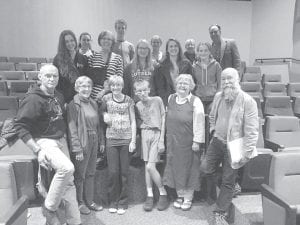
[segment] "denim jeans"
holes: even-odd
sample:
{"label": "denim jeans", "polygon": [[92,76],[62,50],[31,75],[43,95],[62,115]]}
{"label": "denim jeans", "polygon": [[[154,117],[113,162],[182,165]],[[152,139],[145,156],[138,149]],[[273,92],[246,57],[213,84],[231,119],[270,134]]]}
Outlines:
{"label": "denim jeans", "polygon": [[96,131],[88,131],[88,135],[89,139],[88,141],[88,145],[84,152],[84,159],[81,161],[76,160],[73,156],[74,167],[75,165],[74,182],[76,187],[77,193],[77,200],[79,205],[82,204],[91,205],[94,200],[94,179],[96,171],[96,167],[97,153],[99,148],[98,141],[98,135]]}
{"label": "denim jeans", "polygon": [[234,169],[233,170],[230,164],[229,153],[228,155],[227,145],[220,140],[214,137],[211,142],[208,148],[206,158],[206,167],[205,171],[209,188],[216,188],[216,172],[221,162],[222,164],[222,180],[220,188],[220,192],[218,196],[216,204],[217,204],[216,211],[224,212],[228,212],[230,206],[232,201],[234,189],[236,173],[238,171]]}
{"label": "denim jeans", "polygon": [[37,144],[46,152],[46,156],[49,162],[50,166],[56,172],[52,180],[47,194],[44,203],[46,208],[52,211],[57,211],[62,201],[64,204],[64,208],[65,212],[66,220],[68,224],[76,225],[81,223],[80,214],[78,208],[78,204],[76,200],[76,191],[73,180],[74,167],[73,164],[69,158],[69,153],[67,145],[65,138],[57,139],[40,138],[36,140]]}
{"label": "denim jeans", "polygon": [[108,171],[109,171],[109,185],[108,190],[111,207],[117,207],[127,209],[128,207],[128,185],[129,163],[129,145],[124,145],[122,146],[108,146],[107,149]]}

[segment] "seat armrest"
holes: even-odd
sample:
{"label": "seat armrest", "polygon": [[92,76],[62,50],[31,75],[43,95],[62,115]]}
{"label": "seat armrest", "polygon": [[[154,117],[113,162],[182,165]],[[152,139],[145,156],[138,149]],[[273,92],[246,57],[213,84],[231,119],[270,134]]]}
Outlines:
{"label": "seat armrest", "polygon": [[294,225],[296,224],[297,212],[297,207],[294,205],[290,205],[283,197],[276,193],[274,191],[271,187],[265,184],[262,184],[261,187],[261,194],[268,199],[278,205],[285,209],[286,213],[286,225]]}
{"label": "seat armrest", "polygon": [[284,145],[279,144],[268,139],[265,139],[265,147],[268,148],[272,149],[274,152],[278,152],[284,149]]}
{"label": "seat armrest", "polygon": [[18,199],[16,203],[12,206],[8,213],[3,216],[4,217],[0,219],[0,225],[16,225],[20,224],[25,225],[27,224],[27,219],[28,201],[28,197],[24,195],[22,197]]}

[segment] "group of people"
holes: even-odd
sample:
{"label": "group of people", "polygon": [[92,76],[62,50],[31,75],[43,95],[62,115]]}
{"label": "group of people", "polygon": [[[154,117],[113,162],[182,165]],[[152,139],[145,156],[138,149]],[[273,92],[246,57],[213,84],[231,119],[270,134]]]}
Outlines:
{"label": "group of people", "polygon": [[[37,155],[40,166],[55,172],[48,190],[42,210],[48,225],[63,224],[58,217],[58,211],[64,209],[67,225],[81,225],[80,214],[89,214],[90,210],[101,211],[104,207],[94,202],[94,180],[96,169],[97,152],[107,155],[109,177],[108,190],[110,204],[108,209],[110,213],[124,214],[128,206],[128,178],[130,153],[137,151],[137,135],[141,136],[141,157],[145,162],[145,177],[147,194],[143,209],[150,212],[154,207],[153,182],[160,192],[156,208],[163,211],[169,207],[169,200],[165,186],[175,189],[177,196],[173,204],[176,209],[189,210],[192,206],[194,191],[200,189],[200,167],[207,179],[207,187],[211,190],[216,188],[216,171],[222,162],[223,171],[220,192],[217,198],[214,213],[216,221],[229,221],[233,219],[232,200],[237,170],[231,167],[227,143],[238,138],[243,138],[243,146],[246,152],[239,163],[243,165],[256,155],[256,143],[258,136],[258,119],[256,102],[239,88],[239,79],[240,57],[234,40],[221,38],[221,26],[213,25],[208,28],[213,43],[199,43],[196,48],[194,39],[188,39],[185,46],[187,51],[183,53],[179,40],[171,38],[167,41],[164,54],[159,50],[163,40],[157,35],[153,36],[150,43],[145,39],[139,40],[135,47],[124,38],[128,24],[123,20],[117,20],[115,24],[116,36],[110,31],[103,31],[98,35],[99,52],[92,51],[90,43],[91,35],[85,32],[80,35],[78,47],[74,33],[69,30],[63,31],[59,37],[58,52],[52,64],[44,65],[39,72],[40,85],[30,90],[21,103],[15,124],[19,136],[32,150]],[[165,169],[162,177],[155,166],[160,161],[160,154],[166,151],[167,156]],[[205,131],[205,113],[209,113],[210,131]],[[211,139],[209,147],[205,150],[205,133],[210,133]]]}

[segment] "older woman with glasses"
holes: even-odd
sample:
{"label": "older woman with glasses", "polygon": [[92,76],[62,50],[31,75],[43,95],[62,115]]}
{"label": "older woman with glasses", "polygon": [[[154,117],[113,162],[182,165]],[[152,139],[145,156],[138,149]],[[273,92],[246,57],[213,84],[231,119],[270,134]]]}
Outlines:
{"label": "older woman with glasses", "polygon": [[95,99],[100,100],[105,93],[107,92],[108,88],[107,81],[111,75],[123,76],[123,62],[121,56],[116,54],[112,52],[115,42],[115,38],[112,32],[108,31],[102,31],[98,37],[98,43],[101,48],[100,52],[95,52],[95,54],[89,58],[88,62],[89,64],[89,76],[92,80],[94,84],[92,92],[91,97]]}
{"label": "older woman with glasses", "polygon": [[177,195],[178,197],[174,203],[174,207],[183,210],[187,210],[191,209],[194,190],[199,190],[200,185],[199,180],[200,153],[205,139],[205,120],[203,106],[200,99],[191,93],[195,86],[192,76],[188,74],[180,74],[175,80],[176,94],[171,94],[168,98],[168,102],[166,120],[167,156],[167,162],[163,180],[165,185],[176,189]]}

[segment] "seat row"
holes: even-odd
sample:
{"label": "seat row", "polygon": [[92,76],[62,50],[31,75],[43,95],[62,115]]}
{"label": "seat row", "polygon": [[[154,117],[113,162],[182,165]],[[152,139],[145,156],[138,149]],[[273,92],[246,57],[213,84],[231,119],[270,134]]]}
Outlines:
{"label": "seat row", "polygon": [[[23,99],[30,88],[31,87],[37,83],[37,81],[33,80],[12,80],[8,81],[0,81],[0,96],[15,96],[19,98],[20,100]],[[1,101],[0,103],[1,105]]]}
{"label": "seat row", "polygon": [[25,62],[34,63],[52,63],[53,59],[54,58],[38,57],[12,57],[0,56],[0,62],[4,62],[21,63],[27,63]]}
{"label": "seat row", "polygon": [[0,62],[0,71],[35,71],[40,70],[40,69],[44,64],[48,64],[52,62],[33,63],[26,62],[24,63],[3,62]]}

